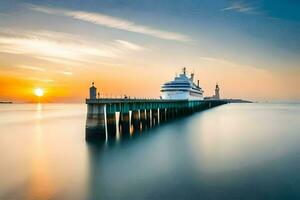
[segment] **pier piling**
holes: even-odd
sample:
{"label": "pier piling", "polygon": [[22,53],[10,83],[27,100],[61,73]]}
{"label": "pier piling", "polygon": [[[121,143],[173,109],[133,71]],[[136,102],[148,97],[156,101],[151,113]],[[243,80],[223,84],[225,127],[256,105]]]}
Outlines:
{"label": "pier piling", "polygon": [[152,127],[156,126],[158,123],[158,109],[153,109],[151,110],[152,114]]}
{"label": "pier piling", "polygon": [[105,122],[105,104],[93,104],[89,106],[88,107],[88,111],[86,125],[86,139],[94,139],[98,140],[99,139],[101,140],[106,139]]}
{"label": "pier piling", "polygon": [[151,120],[151,110],[146,110],[146,126],[147,130],[149,127],[150,129],[152,125]]}
{"label": "pier piling", "polygon": [[119,122],[120,126],[120,131],[122,135],[128,135],[130,132],[129,116],[129,112],[121,112],[120,114],[120,118]]}
{"label": "pier piling", "polygon": [[166,109],[164,108],[160,108],[159,111],[159,122],[160,124],[166,122]]}
{"label": "pier piling", "polygon": [[[102,98],[98,99],[93,97],[94,98],[86,99],[88,110],[86,126],[86,140],[104,140],[116,137],[117,127],[121,136],[130,135],[130,127],[132,126],[134,132],[148,129],[162,123],[178,118],[203,110],[228,103],[224,100],[199,100],[195,101],[179,100],[146,99],[118,99]],[[119,127],[116,126],[116,113],[119,112]],[[130,117],[130,111],[131,113],[131,120]]]}
{"label": "pier piling", "polygon": [[145,109],[141,109],[140,112],[140,128],[141,130],[145,130],[146,126],[146,110]]}
{"label": "pier piling", "polygon": [[137,110],[133,111],[132,110],[131,122],[133,126],[133,132],[138,132],[140,130],[140,126],[139,111]]}

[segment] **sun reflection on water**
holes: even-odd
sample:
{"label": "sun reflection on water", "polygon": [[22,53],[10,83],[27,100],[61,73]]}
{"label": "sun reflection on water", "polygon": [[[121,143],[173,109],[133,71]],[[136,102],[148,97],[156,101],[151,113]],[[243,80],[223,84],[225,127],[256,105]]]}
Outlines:
{"label": "sun reflection on water", "polygon": [[43,138],[43,131],[41,123],[43,116],[42,104],[36,104],[36,110],[35,114],[36,118],[35,123],[35,130],[34,128],[35,133],[34,142],[32,146],[32,152],[34,152],[32,158],[32,164],[27,195],[27,199],[50,199],[53,194],[54,194],[51,176],[49,172],[46,153],[45,150]]}

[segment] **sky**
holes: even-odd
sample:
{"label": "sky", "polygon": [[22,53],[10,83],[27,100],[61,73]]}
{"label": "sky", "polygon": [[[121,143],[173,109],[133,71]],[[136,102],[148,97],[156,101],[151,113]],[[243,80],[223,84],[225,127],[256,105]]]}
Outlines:
{"label": "sky", "polygon": [[[163,83],[172,79],[185,66],[189,73],[194,72],[195,78],[199,80],[205,96],[213,95],[215,84],[219,83],[221,98],[240,98],[259,101],[268,101],[279,100],[296,101],[300,99],[300,0],[220,0],[216,1],[204,0],[77,0],[54,1],[50,0],[1,0],[0,5],[0,101],[27,102],[41,101],[46,102],[83,102],[88,95],[88,90],[93,80],[101,96],[119,97],[125,94],[132,97],[145,97],[158,98],[160,94],[160,87]],[[35,88],[43,88],[44,96],[38,99],[34,94]]]}

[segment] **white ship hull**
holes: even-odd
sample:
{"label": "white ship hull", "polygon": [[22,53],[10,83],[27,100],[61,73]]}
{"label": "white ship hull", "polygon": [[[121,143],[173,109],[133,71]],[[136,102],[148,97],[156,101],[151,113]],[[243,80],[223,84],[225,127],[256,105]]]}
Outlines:
{"label": "white ship hull", "polygon": [[195,94],[189,91],[184,91],[186,92],[180,91],[170,91],[168,92],[161,92],[161,95],[162,99],[179,100],[202,100],[204,99],[202,94]]}
{"label": "white ship hull", "polygon": [[193,82],[194,74],[193,75],[192,73],[190,78],[186,76],[186,72],[184,67],[183,72],[183,73],[178,76],[175,77],[173,81],[170,81],[163,84],[161,88],[161,97],[162,99],[173,100],[203,100],[203,91],[201,87],[199,85],[199,80],[197,85]]}

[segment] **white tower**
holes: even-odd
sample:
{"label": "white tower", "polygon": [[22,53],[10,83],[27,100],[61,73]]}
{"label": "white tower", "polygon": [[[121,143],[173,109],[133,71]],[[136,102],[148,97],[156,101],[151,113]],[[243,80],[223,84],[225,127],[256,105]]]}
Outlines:
{"label": "white tower", "polygon": [[214,99],[219,100],[220,98],[220,97],[219,93],[220,89],[218,85],[218,82],[216,85],[215,92]]}

